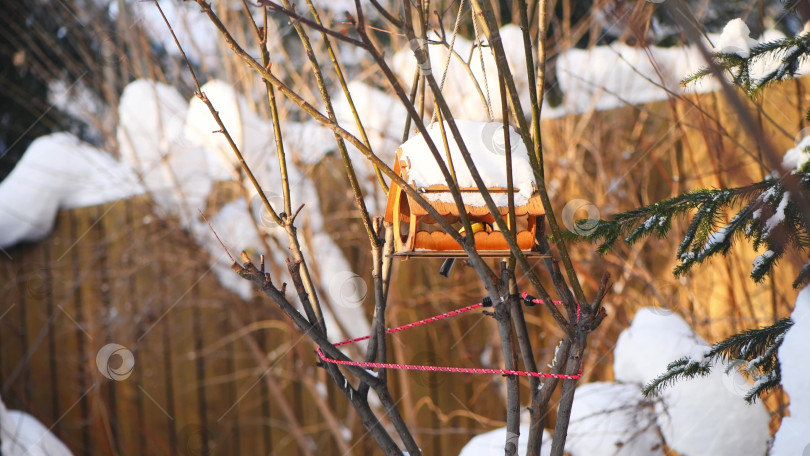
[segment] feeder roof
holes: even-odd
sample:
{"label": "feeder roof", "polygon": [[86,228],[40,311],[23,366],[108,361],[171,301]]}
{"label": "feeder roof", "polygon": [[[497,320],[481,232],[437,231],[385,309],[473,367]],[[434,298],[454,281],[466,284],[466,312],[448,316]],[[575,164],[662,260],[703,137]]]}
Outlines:
{"label": "feeder roof", "polygon": [[[483,122],[456,120],[456,124],[480,175],[487,188],[507,188],[507,181],[503,124],[498,122]],[[423,136],[419,134],[411,138],[400,146],[399,157],[409,165],[402,171],[403,176],[418,190],[442,185],[445,189],[447,184]],[[528,160],[527,151],[518,133],[510,126],[510,146],[512,158],[513,187],[515,188],[515,206],[522,206],[526,204],[536,188]],[[460,188],[477,188],[463,159],[446,121],[445,130],[456,177]],[[440,124],[435,123],[428,127],[428,133],[437,147],[442,158],[446,163],[446,152],[444,148]],[[484,206],[483,199],[480,195],[464,194],[464,201],[469,206]],[[450,195],[434,194],[431,199],[443,201]]]}
{"label": "feeder roof", "polygon": [[[439,214],[458,216],[458,210],[450,193],[427,192],[422,194]],[[526,199],[515,193],[515,216],[531,215],[536,216],[545,213],[538,193]],[[482,196],[477,192],[462,191],[461,194],[468,214],[475,216],[485,216],[490,213],[483,200]],[[507,193],[490,193],[495,203],[499,208],[500,215],[506,216],[508,212]],[[418,216],[428,215],[427,211],[408,197],[411,211]]]}

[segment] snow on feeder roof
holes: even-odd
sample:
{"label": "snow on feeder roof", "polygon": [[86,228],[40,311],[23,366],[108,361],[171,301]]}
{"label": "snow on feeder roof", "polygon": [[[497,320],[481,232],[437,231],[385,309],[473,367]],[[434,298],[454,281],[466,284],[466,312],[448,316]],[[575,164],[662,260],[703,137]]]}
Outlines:
{"label": "snow on feeder roof", "polygon": [[[450,235],[442,231],[427,211],[409,197],[395,182],[391,184],[385,218],[394,225],[396,252],[406,256],[463,256],[463,250]],[[503,124],[495,122],[478,122],[457,120],[456,124],[481,177],[501,215],[508,216],[508,193]],[[429,202],[434,209],[453,223],[457,223],[460,215],[434,157],[428,147],[422,134],[412,137],[399,147],[393,169]],[[512,171],[516,221],[511,221],[507,216],[507,224],[516,223],[518,245],[527,253],[536,251],[535,235],[538,220],[545,213],[536,188],[526,149],[519,135],[510,127],[510,148],[512,152]],[[482,195],[475,184],[449,128],[445,122],[448,144],[453,166],[467,214],[473,222],[480,222],[487,228],[475,230],[476,247],[483,256],[508,256],[508,245],[496,226]],[[442,157],[446,161],[440,125],[436,123],[427,128]]]}

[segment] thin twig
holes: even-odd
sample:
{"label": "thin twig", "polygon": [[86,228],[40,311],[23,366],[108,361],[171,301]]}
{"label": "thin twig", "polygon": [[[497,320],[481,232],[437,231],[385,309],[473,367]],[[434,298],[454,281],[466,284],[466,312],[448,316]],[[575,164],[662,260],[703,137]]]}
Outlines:
{"label": "thin twig", "polygon": [[302,24],[306,25],[314,29],[340,40],[359,47],[362,47],[362,43],[357,40],[338,32],[325,27],[314,21],[308,19],[300,15],[293,10],[268,0],[259,0],[259,4],[265,6],[273,12],[279,12],[288,16],[292,19],[293,25],[298,26]]}
{"label": "thin twig", "polygon": [[[486,29],[490,46],[493,51],[500,76],[504,78],[508,93],[513,116],[519,125],[521,136],[528,151],[537,150],[534,148],[541,146],[532,142],[513,76],[506,60],[505,53],[501,39],[491,6],[488,1],[472,0],[476,10],[476,14],[480,14],[484,17],[483,25]],[[527,153],[530,162],[553,237],[553,241],[557,247],[570,283],[576,297],[581,302],[587,302],[580,284],[558,225],[545,184],[545,178],[541,171],[536,154]]]}
{"label": "thin twig", "polygon": [[198,211],[208,225],[211,231],[214,235],[230,259],[232,263],[236,261],[229,252],[227,248],[220,238],[208,219],[199,208]]}
{"label": "thin twig", "polygon": [[[352,96],[350,92],[342,69],[338,61],[331,43],[326,33],[322,32],[322,37],[335,71],[338,77],[338,81],[346,97],[357,127],[364,143],[371,150],[371,145],[364,126],[360,118]],[[384,192],[388,193],[389,189],[378,166],[373,166],[378,182]],[[314,5],[311,0],[307,1],[316,23],[322,24],[320,17]]]}

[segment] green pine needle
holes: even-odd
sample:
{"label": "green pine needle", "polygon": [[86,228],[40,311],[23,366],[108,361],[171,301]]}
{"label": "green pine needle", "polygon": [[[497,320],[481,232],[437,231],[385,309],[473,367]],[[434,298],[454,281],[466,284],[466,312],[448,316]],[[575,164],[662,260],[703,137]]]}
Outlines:
{"label": "green pine needle", "polygon": [[741,373],[755,379],[754,384],[744,397],[747,402],[752,403],[762,394],[779,386],[781,378],[777,353],[786,332],[794,324],[790,318],[785,318],[768,327],[750,330],[732,336],[712,346],[702,360],[695,360],[688,357],[681,358],[669,364],[666,371],[646,385],[642,391],[645,396],[650,397],[660,396],[664,389],[683,379],[689,379],[709,375],[713,367],[718,363],[726,364],[730,370],[741,364]]}
{"label": "green pine needle", "polygon": [[[647,206],[615,214],[612,220],[578,220],[577,225],[590,230],[578,230],[585,235],[566,232],[565,237],[570,240],[584,239],[598,244],[597,253],[604,254],[611,250],[620,239],[630,245],[650,236],[666,238],[676,217],[687,217],[690,221],[676,254],[679,261],[674,270],[676,276],[686,274],[697,264],[701,264],[717,254],[726,255],[739,239],[746,239],[755,249],[766,248],[765,252],[757,259],[751,272],[752,279],[758,282],[766,278],[789,248],[805,252],[810,249],[810,234],[800,207],[803,199],[810,196],[810,174],[796,173],[780,179],[768,179],[743,187],[727,189],[701,189]],[[795,179],[804,193],[800,199],[786,192],[783,179]],[[810,280],[810,268],[797,278],[794,286],[798,287]]]}

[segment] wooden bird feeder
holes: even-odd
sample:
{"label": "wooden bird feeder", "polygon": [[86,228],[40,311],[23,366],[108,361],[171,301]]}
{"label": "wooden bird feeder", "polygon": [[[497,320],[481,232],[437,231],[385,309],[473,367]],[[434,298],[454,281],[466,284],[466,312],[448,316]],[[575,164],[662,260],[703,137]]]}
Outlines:
{"label": "wooden bird feeder", "polygon": [[[392,181],[389,191],[385,219],[393,225],[396,256],[411,257],[462,257],[467,255],[451,235],[445,232],[419,203],[407,195],[405,190]],[[438,168],[433,157],[418,156],[423,149],[408,143],[424,141],[420,135],[410,139],[398,149],[393,169],[439,213],[455,226],[461,229],[460,215],[446,184],[430,183],[417,168],[425,162]],[[542,225],[545,212],[539,195],[533,183],[524,179],[523,188],[514,188],[515,202],[515,220],[511,220],[508,213],[508,190],[506,185],[486,187],[509,226],[515,226],[518,246],[528,256],[539,256],[536,239],[538,225]],[[502,233],[496,227],[493,216],[485,205],[479,190],[465,178],[462,171],[468,172],[459,154],[453,161],[463,199],[465,211],[471,222],[483,222],[488,229],[475,232],[475,246],[481,256],[496,257],[509,256],[509,247]],[[482,130],[486,136],[488,129],[498,131],[491,123],[457,121],[468,148],[483,177],[499,164],[505,170],[505,156],[496,149],[476,146],[475,139],[480,143]],[[527,167],[521,170],[525,177],[528,166],[525,151],[521,144],[522,151],[513,149],[513,163]],[[480,165],[476,157],[484,154],[484,159]],[[431,138],[438,139],[431,129]],[[525,182],[530,184],[528,193]],[[472,136],[473,141],[468,140],[466,136]]]}

